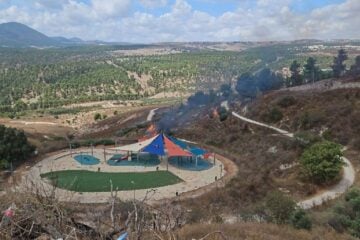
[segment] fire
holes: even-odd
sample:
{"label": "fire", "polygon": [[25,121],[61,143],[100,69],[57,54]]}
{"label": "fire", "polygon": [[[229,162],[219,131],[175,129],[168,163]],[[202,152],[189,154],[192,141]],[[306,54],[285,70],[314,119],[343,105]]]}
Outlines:
{"label": "fire", "polygon": [[155,124],[153,122],[147,129],[145,133],[145,136],[139,139],[139,141],[143,141],[151,138],[157,135],[158,131],[157,133],[157,128]]}
{"label": "fire", "polygon": [[155,124],[152,123],[148,128],[146,131],[146,135],[151,135],[155,136],[157,134],[157,130]]}
{"label": "fire", "polygon": [[213,112],[212,114],[214,118],[219,118],[219,114],[216,108],[215,109],[214,107]]}

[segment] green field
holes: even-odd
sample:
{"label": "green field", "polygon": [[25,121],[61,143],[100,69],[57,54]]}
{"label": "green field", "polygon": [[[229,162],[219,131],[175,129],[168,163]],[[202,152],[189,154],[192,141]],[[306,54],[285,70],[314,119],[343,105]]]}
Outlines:
{"label": "green field", "polygon": [[62,171],[46,173],[41,175],[42,178],[46,178],[50,180],[52,184],[60,188],[78,192],[110,192],[110,178],[112,181],[114,190],[117,189],[120,191],[124,190],[147,189],[176,184],[183,180],[170,172],[165,171],[161,171],[137,173],[115,173],[95,172],[79,170],[69,170],[67,171]]}

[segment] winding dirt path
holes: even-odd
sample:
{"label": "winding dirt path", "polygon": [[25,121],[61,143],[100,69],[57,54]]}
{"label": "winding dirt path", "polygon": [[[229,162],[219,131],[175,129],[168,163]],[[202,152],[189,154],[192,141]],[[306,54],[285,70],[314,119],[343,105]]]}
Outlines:
{"label": "winding dirt path", "polygon": [[309,209],[315,206],[317,206],[321,205],[325,202],[336,198],[341,195],[354,183],[355,179],[355,171],[351,163],[347,158],[343,157],[344,163],[345,161],[345,165],[343,168],[344,172],[343,173],[343,177],[339,183],[334,186],[330,189],[320,194],[314,196],[309,199],[298,202],[298,206],[304,209]]}
{"label": "winding dirt path", "polygon": [[[353,166],[351,162],[347,158],[343,157],[345,164],[343,167],[343,175],[341,181],[329,189],[308,199],[301,201],[296,204],[303,209],[309,209],[313,207],[321,205],[327,201],[334,199],[346,192],[349,187],[352,186],[355,180],[355,171]],[[270,125],[258,122],[242,116],[232,111],[233,116],[239,119],[247,122],[253,124],[271,129],[279,133],[294,139],[294,134],[284,130],[274,127]]]}

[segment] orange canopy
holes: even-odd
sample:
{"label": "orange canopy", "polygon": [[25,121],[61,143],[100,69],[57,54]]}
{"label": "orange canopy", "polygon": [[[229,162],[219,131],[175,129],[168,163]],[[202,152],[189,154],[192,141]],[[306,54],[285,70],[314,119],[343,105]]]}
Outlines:
{"label": "orange canopy", "polygon": [[170,157],[181,156],[187,157],[191,157],[193,155],[190,153],[185,151],[170,140],[165,136],[164,135],[164,140],[165,146],[168,152],[168,156]]}

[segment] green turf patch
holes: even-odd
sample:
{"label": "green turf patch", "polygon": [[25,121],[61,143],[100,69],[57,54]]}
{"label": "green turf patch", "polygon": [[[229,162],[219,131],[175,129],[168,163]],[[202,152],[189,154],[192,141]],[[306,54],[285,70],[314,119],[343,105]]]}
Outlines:
{"label": "green turf patch", "polygon": [[143,172],[129,173],[116,173],[96,172],[80,170],[68,170],[66,171],[60,171],[41,174],[41,177],[49,179],[53,185],[63,189],[79,192],[110,192],[110,178],[112,181],[114,190],[117,189],[120,191],[127,190],[155,188],[175,184],[184,181],[170,172],[166,171]]}

